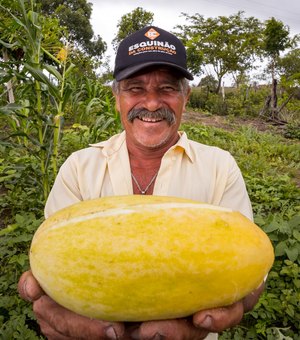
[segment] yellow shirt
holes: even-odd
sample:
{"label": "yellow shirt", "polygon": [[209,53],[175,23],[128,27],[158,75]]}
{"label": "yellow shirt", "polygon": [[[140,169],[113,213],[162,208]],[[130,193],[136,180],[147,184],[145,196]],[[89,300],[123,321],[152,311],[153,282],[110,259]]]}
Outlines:
{"label": "yellow shirt", "polygon": [[[249,218],[253,219],[251,205],[241,173],[234,159],[228,152],[215,147],[205,145],[189,140],[185,133],[180,133],[180,140],[167,151],[163,158],[155,183],[153,195],[158,195],[182,197],[229,208],[239,211]],[[61,167],[45,206],[45,217],[49,216],[59,209],[83,200],[87,200],[105,196],[133,194],[132,182],[129,159],[126,144],[125,131],[106,141],[91,145],[91,147],[73,153]],[[214,340],[218,337],[216,333],[211,333],[204,339]]]}
{"label": "yellow shirt", "polygon": [[[185,133],[180,133],[180,140],[165,153],[155,182],[153,195],[182,197],[229,208],[239,211],[249,218],[253,219],[251,205],[241,173],[234,159],[228,152],[215,147],[205,145],[189,140]],[[126,144],[125,131],[106,141],[91,145],[91,147],[75,152],[69,157],[61,167],[45,206],[45,217],[49,216],[59,209],[83,200],[87,200],[105,196],[133,194],[132,181],[128,154]]]}

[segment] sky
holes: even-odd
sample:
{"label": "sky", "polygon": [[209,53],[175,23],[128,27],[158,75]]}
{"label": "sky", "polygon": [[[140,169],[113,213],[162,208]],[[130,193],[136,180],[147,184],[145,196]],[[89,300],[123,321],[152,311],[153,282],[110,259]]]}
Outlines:
{"label": "sky", "polygon": [[300,34],[300,0],[151,0],[147,1],[129,0],[87,0],[93,4],[93,9],[91,21],[95,34],[100,35],[107,44],[107,49],[106,56],[111,57],[110,65],[113,66],[114,62],[115,53],[112,47],[111,43],[117,32],[117,25],[123,15],[131,12],[138,7],[142,7],[145,10],[154,13],[154,18],[153,25],[160,27],[166,30],[173,30],[176,25],[181,24],[188,24],[181,15],[182,12],[192,15],[198,13],[202,15],[206,18],[235,14],[239,11],[244,11],[244,17],[252,16],[263,21],[273,17],[289,26],[291,35]]}

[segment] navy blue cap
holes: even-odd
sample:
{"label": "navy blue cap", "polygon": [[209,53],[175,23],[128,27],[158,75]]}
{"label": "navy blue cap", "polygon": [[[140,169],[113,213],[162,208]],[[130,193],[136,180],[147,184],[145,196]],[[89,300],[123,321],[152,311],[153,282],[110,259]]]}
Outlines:
{"label": "navy blue cap", "polygon": [[118,48],[115,63],[114,76],[117,81],[123,80],[144,69],[156,65],[164,65],[176,69],[184,77],[190,80],[193,80],[193,75],[187,70],[186,57],[186,51],[184,46],[180,40],[174,35],[160,28],[152,26],[149,26],[133,33],[124,39],[120,44]]}

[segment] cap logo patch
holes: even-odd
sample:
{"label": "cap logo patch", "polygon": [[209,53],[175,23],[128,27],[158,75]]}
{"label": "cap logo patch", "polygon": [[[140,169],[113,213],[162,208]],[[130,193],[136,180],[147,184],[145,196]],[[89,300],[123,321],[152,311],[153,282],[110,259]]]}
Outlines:
{"label": "cap logo patch", "polygon": [[148,30],[145,34],[146,37],[152,40],[156,39],[159,35],[160,37],[160,33],[159,33],[154,29],[152,28]]}
{"label": "cap logo patch", "polygon": [[144,35],[147,39],[143,38],[145,39],[142,41],[138,41],[134,44],[129,46],[128,49],[128,55],[131,56],[135,56],[141,54],[154,52],[166,54],[171,55],[171,56],[176,55],[176,46],[166,40],[155,40],[159,37],[162,38],[160,33],[155,30],[154,28],[150,28]]}

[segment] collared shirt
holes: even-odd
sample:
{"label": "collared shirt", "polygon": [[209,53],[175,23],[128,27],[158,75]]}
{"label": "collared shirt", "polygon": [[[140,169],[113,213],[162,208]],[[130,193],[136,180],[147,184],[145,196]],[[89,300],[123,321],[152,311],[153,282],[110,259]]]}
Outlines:
{"label": "collared shirt", "polygon": [[[162,159],[160,168],[154,186],[153,195],[182,197],[229,208],[239,211],[250,219],[253,219],[251,205],[241,173],[233,157],[226,151],[189,140],[185,133],[180,133],[180,140],[166,152]],[[122,195],[132,195],[133,191],[131,173],[128,152],[126,144],[126,133],[122,132],[106,141],[91,145],[91,147],[75,152],[69,157],[61,167],[45,206],[45,218],[60,209],[83,200],[87,200],[105,196]],[[215,333],[210,333],[204,340],[216,340],[219,336]]]}
{"label": "collared shirt", "polygon": [[[180,140],[166,152],[162,159],[160,168],[154,186],[153,195],[182,197],[229,208],[240,212],[249,218],[253,219],[251,205],[241,173],[233,157],[226,151],[189,140],[185,133],[180,133]],[[45,217],[49,216],[59,209],[81,201],[107,196],[122,195],[133,195],[133,190],[129,158],[126,143],[126,133],[122,132],[106,141],[91,145],[91,147],[75,152],[69,157],[61,167],[45,206]]]}

